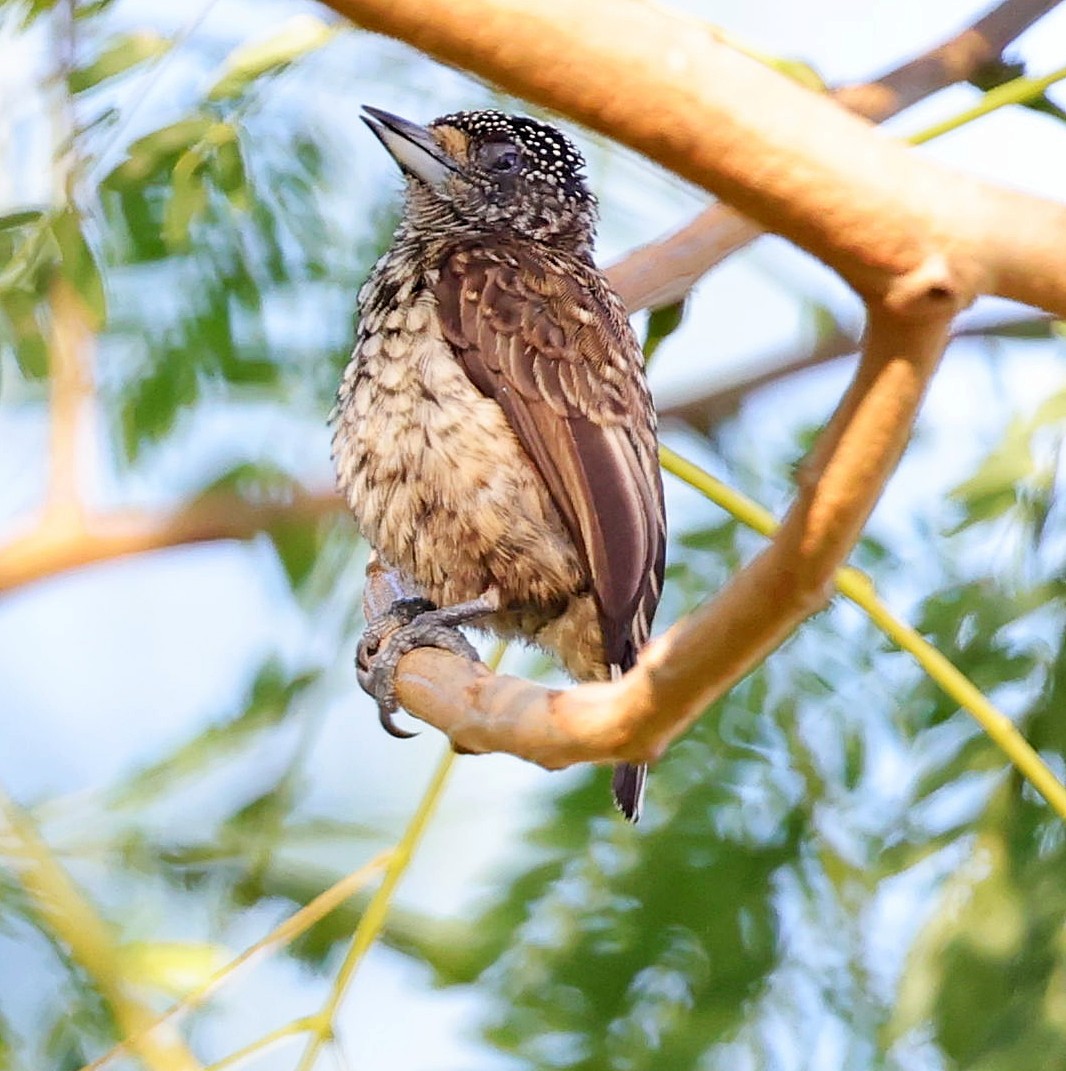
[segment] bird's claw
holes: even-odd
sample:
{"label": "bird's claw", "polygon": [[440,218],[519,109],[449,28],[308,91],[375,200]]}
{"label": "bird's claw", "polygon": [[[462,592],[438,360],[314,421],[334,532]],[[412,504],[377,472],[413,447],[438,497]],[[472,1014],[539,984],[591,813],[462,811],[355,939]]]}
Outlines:
{"label": "bird's claw", "polygon": [[360,686],[377,701],[381,726],[392,736],[404,739],[418,735],[398,728],[391,717],[399,707],[395,684],[395,674],[400,658],[418,647],[434,647],[446,650],[474,661],[479,657],[475,648],[453,625],[448,610],[440,611],[431,601],[421,598],[406,598],[395,601],[387,613],[367,627],[360,640],[356,660],[357,676]]}

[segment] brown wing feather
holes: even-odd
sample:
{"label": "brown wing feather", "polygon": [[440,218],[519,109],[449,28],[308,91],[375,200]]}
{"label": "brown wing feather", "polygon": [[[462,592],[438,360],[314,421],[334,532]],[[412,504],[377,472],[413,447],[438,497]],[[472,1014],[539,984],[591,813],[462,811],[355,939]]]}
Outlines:
{"label": "brown wing feather", "polygon": [[661,480],[656,455],[654,417],[643,381],[640,351],[620,306],[596,271],[583,263],[553,265],[524,249],[502,250],[494,245],[491,252],[475,248],[456,251],[442,266],[436,289],[442,329],[474,386],[499,404],[522,446],[544,480],[552,500],[587,563],[601,621],[607,661],[628,669],[647,635],[661,589],[664,551],[664,530]]}

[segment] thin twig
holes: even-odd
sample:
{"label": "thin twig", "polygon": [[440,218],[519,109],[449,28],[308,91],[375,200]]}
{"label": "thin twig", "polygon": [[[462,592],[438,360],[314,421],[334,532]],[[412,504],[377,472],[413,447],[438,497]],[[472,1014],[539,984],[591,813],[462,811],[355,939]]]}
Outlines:
{"label": "thin twig", "polygon": [[[222,967],[203,983],[185,994],[182,999],[135,1034],[127,1036],[106,1053],[83,1067],[80,1071],[97,1071],[117,1057],[141,1044],[149,1033],[199,1007],[240,969],[287,945],[364,887],[391,860],[391,850],[380,853],[363,866],[343,878],[314,898],[282,922],[261,939]],[[293,1023],[287,1033],[294,1033]]]}
{"label": "thin twig", "polygon": [[130,1048],[151,1071],[201,1071],[201,1066],[176,1032],[166,1031],[161,1035],[141,1036],[151,1026],[155,1013],[128,990],[119,946],[107,924],[51,852],[29,815],[0,789],[0,853],[29,898],[48,933],[55,936],[84,971],[113,1012],[118,1030],[123,1036],[140,1038]]}

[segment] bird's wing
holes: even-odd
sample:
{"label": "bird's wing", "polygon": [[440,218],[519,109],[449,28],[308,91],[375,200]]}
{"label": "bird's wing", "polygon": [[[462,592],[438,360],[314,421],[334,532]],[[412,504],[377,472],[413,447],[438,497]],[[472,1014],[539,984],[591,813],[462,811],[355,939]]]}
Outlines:
{"label": "bird's wing", "polygon": [[587,563],[603,631],[607,662],[629,668],[646,637],[661,592],[665,539],[661,477],[657,458],[654,414],[642,375],[642,356],[620,303],[589,269],[567,271],[526,250],[490,251],[474,248],[457,251],[443,264],[435,290],[443,333],[475,387],[500,405],[520,444],[544,480],[552,500]]}

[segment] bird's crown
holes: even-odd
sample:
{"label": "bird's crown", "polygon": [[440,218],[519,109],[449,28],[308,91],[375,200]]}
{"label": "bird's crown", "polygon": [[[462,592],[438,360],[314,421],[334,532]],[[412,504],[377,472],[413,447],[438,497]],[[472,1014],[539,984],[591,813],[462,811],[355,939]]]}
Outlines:
{"label": "bird's crown", "polygon": [[466,155],[468,165],[485,167],[497,173],[521,175],[531,183],[542,182],[559,189],[565,196],[583,200],[591,196],[585,184],[585,159],[570,139],[554,126],[525,116],[513,115],[494,110],[479,110],[452,113],[434,120],[429,128],[448,140],[444,127],[454,130],[467,137]]}

